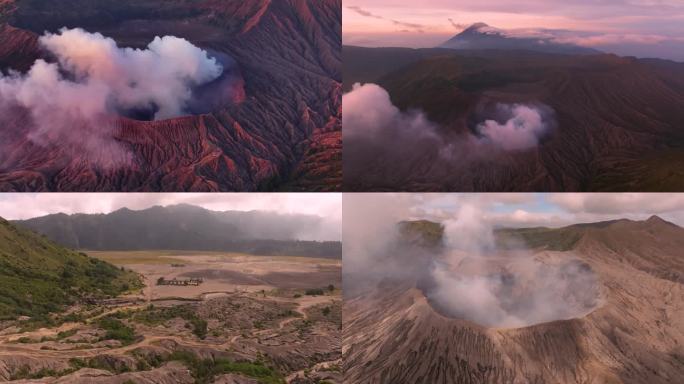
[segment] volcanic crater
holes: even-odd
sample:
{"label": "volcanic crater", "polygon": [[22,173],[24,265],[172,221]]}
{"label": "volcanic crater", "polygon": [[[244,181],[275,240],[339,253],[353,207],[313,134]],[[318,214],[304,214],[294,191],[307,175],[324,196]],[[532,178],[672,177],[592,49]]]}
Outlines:
{"label": "volcanic crater", "polygon": [[[5,149],[0,156],[0,191],[169,191],[338,190],[341,182],[341,77],[340,59],[341,5],[340,0],[224,1],[201,0],[196,2],[147,0],[99,1],[66,0],[56,7],[49,1],[9,1],[10,6],[0,9],[0,68],[5,73],[11,69],[25,74],[36,60],[46,56],[38,38],[46,31],[54,33],[62,28],[79,28],[114,39],[119,47],[143,49],[157,36],[172,36],[185,39],[217,60],[224,67],[220,77],[195,87],[181,114],[169,119],[155,115],[159,106],[152,103],[134,108],[114,108],[115,113],[121,117],[106,133],[106,143],[121,147],[132,161],[105,168],[63,145],[50,141],[38,143],[30,140],[31,122],[24,116],[5,116],[4,132],[0,132]],[[150,77],[155,75],[155,68],[149,68]]]}
{"label": "volcanic crater", "polygon": [[537,257],[533,257],[526,255],[488,256],[461,256],[455,261],[436,261],[429,276],[420,280],[417,286],[435,311],[445,317],[470,321],[486,328],[521,328],[549,322],[584,317],[601,306],[602,302],[600,282],[589,264],[576,259],[564,260],[547,259],[542,261]]}

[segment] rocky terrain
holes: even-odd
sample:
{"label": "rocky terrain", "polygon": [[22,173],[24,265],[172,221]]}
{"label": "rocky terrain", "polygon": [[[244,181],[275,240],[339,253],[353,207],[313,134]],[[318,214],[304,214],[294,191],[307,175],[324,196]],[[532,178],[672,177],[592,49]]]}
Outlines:
{"label": "rocky terrain", "polygon": [[3,149],[0,159],[0,190],[9,191],[242,191],[265,190],[337,190],[341,182],[341,2],[337,0],[313,1],[309,0],[199,1],[96,1],[68,0],[55,7],[51,1],[16,1],[0,2],[0,69],[25,71],[35,59],[45,56],[37,43],[38,34],[64,27],[80,27],[114,38],[120,46],[141,47],[158,35],[172,35],[185,38],[202,49],[230,56],[236,63],[239,77],[232,101],[195,115],[157,121],[141,121],[121,117],[112,122],[111,138],[131,154],[131,161],[118,167],[100,167],[90,159],[58,143],[38,145],[27,137],[28,116],[20,110],[4,111],[0,133]]}
{"label": "rocky terrain", "polygon": [[[287,254],[252,254],[230,252],[173,250],[111,251],[74,251],[52,241],[46,236],[0,219],[0,382],[39,383],[222,383],[226,384],[341,383],[341,333],[342,329],[341,262],[340,258],[316,258],[302,250],[303,256],[297,256],[297,247],[290,247]],[[200,240],[212,238],[211,225],[200,225],[211,216],[220,224],[222,219],[243,220],[242,230],[247,231],[268,218],[273,219],[271,231],[282,225],[284,219],[273,213],[213,212],[190,206],[179,205],[167,208],[157,207],[151,209],[177,216],[177,225],[191,227]],[[145,236],[145,229],[156,222],[148,218],[131,225]],[[123,239],[114,231],[101,230],[97,236]],[[308,220],[308,216],[285,215],[289,223]],[[92,222],[108,215],[79,215]],[[166,238],[183,236],[166,231]],[[123,216],[131,215],[133,211],[125,210]],[[219,231],[230,231],[219,225]]]}
{"label": "rocky terrain", "polygon": [[[684,261],[681,256],[684,239],[684,229],[654,216],[646,221],[617,220],[610,222],[576,225],[558,229],[539,228],[497,231],[498,239],[511,245],[511,238],[533,250],[535,259],[540,261],[580,259],[598,277],[600,304],[587,313],[567,319],[520,327],[490,327],[460,318],[441,314],[429,301],[417,280],[404,279],[400,281],[386,280],[373,289],[345,298],[344,349],[345,383],[540,383],[551,384],[584,383],[678,383],[684,373],[683,320]],[[441,251],[429,242],[435,255]]]}
{"label": "rocky terrain", "polygon": [[[346,190],[466,191],[677,191],[682,189],[681,164],[684,157],[682,130],[684,94],[684,64],[658,59],[640,59],[604,54],[557,54],[530,50],[492,49],[488,50],[442,49],[365,48],[346,46],[343,50],[345,92],[351,90],[354,83],[376,83],[387,91],[393,104],[407,114],[420,111],[436,126],[438,137],[428,141],[424,132],[407,133],[404,142],[387,146],[383,138],[373,140],[346,138],[344,186]],[[553,109],[553,122],[535,146],[519,150],[509,151],[469,144],[480,136],[476,126],[488,117],[483,112],[499,104],[532,104],[541,103]]]}
{"label": "rocky terrain", "polygon": [[330,294],[319,296],[304,296],[296,291],[279,290],[266,293],[236,292],[201,301],[187,303],[170,301],[147,304],[133,300],[124,300],[111,307],[105,306],[72,308],[73,317],[79,320],[34,330],[6,326],[0,335],[0,380],[27,383],[158,383],[316,383],[326,380],[331,383],[341,383],[340,363],[341,301]]}
{"label": "rocky terrain", "polygon": [[224,383],[265,384],[294,383],[341,383],[341,261],[287,256],[254,256],[231,253],[198,253],[178,251],[132,252],[91,252],[87,254],[68,250],[37,234],[0,221],[0,240],[0,380],[24,383]]}

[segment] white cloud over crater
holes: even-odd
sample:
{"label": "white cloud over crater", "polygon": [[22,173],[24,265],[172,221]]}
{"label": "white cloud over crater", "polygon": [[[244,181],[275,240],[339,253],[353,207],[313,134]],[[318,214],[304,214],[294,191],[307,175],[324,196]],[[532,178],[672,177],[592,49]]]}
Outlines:
{"label": "white cloud over crater", "polygon": [[168,118],[184,114],[188,102],[191,98],[193,87],[212,81],[221,75],[223,67],[203,50],[184,39],[171,36],[157,37],[144,49],[120,48],[113,39],[78,29],[62,29],[56,34],[47,33],[38,39],[41,45],[55,61],[37,60],[26,74],[11,72],[6,75],[0,74],[0,106],[3,110],[22,109],[29,112],[31,127],[28,138],[37,144],[45,146],[53,144],[76,148],[92,159],[101,159],[104,166],[126,160],[126,152],[115,143],[110,134],[112,127],[107,118],[130,111],[146,111],[156,119]]}

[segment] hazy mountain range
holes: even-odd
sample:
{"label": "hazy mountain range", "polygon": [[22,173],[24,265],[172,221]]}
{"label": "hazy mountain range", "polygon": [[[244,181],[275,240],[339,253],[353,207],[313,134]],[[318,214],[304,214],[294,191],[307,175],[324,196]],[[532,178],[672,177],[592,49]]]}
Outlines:
{"label": "hazy mountain range", "polygon": [[321,217],[306,215],[286,215],[259,211],[243,212],[235,211],[217,212],[185,204],[165,207],[157,206],[138,211],[123,208],[108,214],[55,214],[27,220],[14,221],[17,225],[34,230],[67,247],[78,249],[101,250],[137,250],[150,249],[231,251],[267,255],[291,255],[329,257],[341,258],[341,246],[339,242],[332,241],[324,242],[299,240],[303,238],[310,239],[312,234],[319,234],[325,222]]}

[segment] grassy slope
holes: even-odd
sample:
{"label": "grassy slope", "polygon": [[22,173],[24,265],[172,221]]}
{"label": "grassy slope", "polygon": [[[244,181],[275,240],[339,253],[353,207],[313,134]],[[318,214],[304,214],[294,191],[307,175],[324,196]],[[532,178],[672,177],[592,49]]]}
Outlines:
{"label": "grassy slope", "polygon": [[521,245],[526,247],[535,249],[540,248],[557,251],[567,251],[572,249],[582,236],[584,231],[581,227],[571,226],[570,227],[558,228],[539,227],[533,228],[500,229],[495,231],[496,240],[499,245],[505,248],[513,248]]}
{"label": "grassy slope", "polygon": [[421,246],[434,247],[440,246],[442,244],[444,232],[444,228],[442,224],[433,222],[426,220],[418,220],[414,221],[403,221],[398,224],[400,233],[403,239]]}
{"label": "grassy slope", "polygon": [[0,318],[12,318],[23,315],[38,316],[58,311],[82,297],[103,297],[117,295],[129,289],[137,287],[141,284],[137,276],[131,272],[123,271],[108,263],[62,247],[35,233],[14,226],[0,218]]}
{"label": "grassy slope", "polygon": [[[583,234],[586,226],[600,226],[605,223],[588,224],[581,224],[560,228],[547,228],[543,227],[531,228],[508,228],[495,230],[497,244],[503,248],[511,248],[523,246],[530,248],[543,248],[551,250],[564,251],[572,249]],[[405,221],[399,223],[401,233],[405,238],[426,246],[437,246],[443,243],[444,228],[442,224],[425,220]]]}

